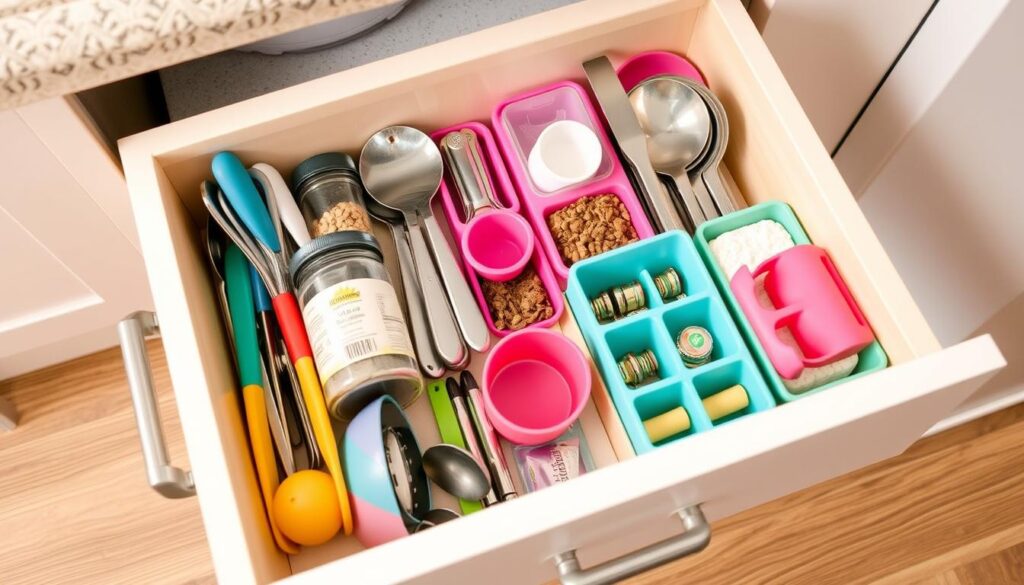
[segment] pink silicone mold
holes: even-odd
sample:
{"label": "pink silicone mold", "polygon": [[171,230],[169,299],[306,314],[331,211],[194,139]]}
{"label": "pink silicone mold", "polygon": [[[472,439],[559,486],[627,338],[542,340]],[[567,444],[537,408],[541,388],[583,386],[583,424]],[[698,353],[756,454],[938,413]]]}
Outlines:
{"label": "pink silicone mold", "polygon": [[[432,133],[431,138],[438,143],[448,133],[466,128],[472,129],[476,134],[488,165],[495,194],[508,212],[520,213],[521,206],[492,133],[486,125],[476,122],[467,122],[442,129]],[[455,199],[458,195],[451,186],[451,178],[446,170],[440,189],[440,199],[453,239],[457,242],[467,279],[490,331],[498,337],[506,337],[515,331],[497,329],[482,290],[481,278],[461,250],[463,239],[468,226],[461,218],[458,205]],[[553,309],[552,317],[530,325],[526,328],[547,328],[558,322],[564,309],[564,303],[559,283],[540,246],[535,245],[528,264],[534,267],[544,287]],[[485,217],[478,211],[476,219]],[[483,215],[494,212],[483,211]]]}
{"label": "pink silicone mold", "polygon": [[[653,236],[654,232],[597,114],[583,87],[571,81],[562,81],[504,100],[495,110],[492,117],[496,141],[508,165],[512,180],[518,189],[526,215],[532,223],[537,236],[537,242],[544,251],[558,280],[559,288],[564,289],[568,280],[569,266],[564,262],[547,225],[547,217],[583,197],[612,193],[625,205],[639,239]],[[589,180],[547,194],[535,187],[527,169],[529,153],[543,129],[554,122],[567,119],[577,121],[589,127],[599,138],[603,152],[602,161],[596,173]]]}
{"label": "pink silicone mold", "polygon": [[[813,245],[799,245],[782,252],[763,262],[752,272],[743,265],[732,278],[730,287],[778,373],[785,379],[795,379],[801,375],[805,367],[820,367],[858,353],[874,341],[874,335],[863,314],[825,250]],[[762,306],[755,293],[755,280],[762,275],[764,288],[774,307],[769,309]],[[784,327],[790,328],[800,351],[788,345],[778,337],[777,330]]]}

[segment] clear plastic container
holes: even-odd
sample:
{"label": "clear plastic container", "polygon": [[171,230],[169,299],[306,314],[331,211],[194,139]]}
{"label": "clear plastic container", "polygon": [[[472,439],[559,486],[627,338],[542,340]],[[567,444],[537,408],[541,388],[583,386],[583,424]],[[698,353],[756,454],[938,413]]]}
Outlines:
{"label": "clear plastic container", "polygon": [[353,157],[343,153],[327,152],[308,158],[298,165],[292,175],[292,190],[305,220],[311,237],[315,238],[331,233],[348,230],[356,230],[372,234],[370,219],[364,204],[364,193]]}
{"label": "clear plastic container", "polygon": [[424,383],[417,366],[409,334],[397,296],[389,278],[378,242],[373,236],[357,231],[343,231],[315,238],[296,253],[291,260],[290,269],[329,411],[339,420],[350,420],[365,406],[383,394],[391,395],[403,407],[411,404],[421,393]]}
{"label": "clear plastic container", "polygon": [[[531,169],[526,173],[531,185],[538,194],[548,194],[574,188],[609,177],[613,169],[611,154],[607,152],[600,140],[599,124],[591,116],[579,93],[569,85],[559,85],[549,89],[508,103],[501,111],[501,120],[506,131],[511,138],[522,169]],[[562,184],[545,182],[538,183],[535,164],[531,166],[531,155],[536,163],[538,143],[542,136],[567,122],[576,122],[576,128],[589,130],[599,152],[596,156],[600,159],[594,171],[586,174],[586,178]],[[557,140],[552,142],[552,147],[565,147]]]}

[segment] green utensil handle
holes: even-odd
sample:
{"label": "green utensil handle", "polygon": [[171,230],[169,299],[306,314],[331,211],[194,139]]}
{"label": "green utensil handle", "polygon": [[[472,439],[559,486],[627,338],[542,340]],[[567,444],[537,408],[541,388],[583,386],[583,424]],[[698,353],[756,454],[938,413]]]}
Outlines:
{"label": "green utensil handle", "polygon": [[243,387],[250,385],[262,386],[263,381],[255,317],[255,307],[249,271],[250,264],[236,244],[230,243],[225,253],[225,281],[235,344],[236,358],[239,370],[240,382]]}
{"label": "green utensil handle", "polygon": [[[446,383],[444,378],[428,383],[428,395],[438,427],[442,441],[465,449],[467,448],[446,388]],[[482,503],[478,501],[460,500],[459,505],[464,516],[483,509]]]}

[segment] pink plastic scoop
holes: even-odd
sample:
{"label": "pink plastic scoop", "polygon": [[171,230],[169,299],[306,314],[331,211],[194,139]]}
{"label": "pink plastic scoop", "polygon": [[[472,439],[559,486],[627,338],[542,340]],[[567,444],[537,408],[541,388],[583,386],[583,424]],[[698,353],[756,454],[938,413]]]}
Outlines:
{"label": "pink plastic scoop", "polygon": [[[762,263],[753,273],[745,266],[740,268],[730,282],[731,289],[773,365],[783,378],[794,379],[801,375],[805,367],[819,367],[858,353],[873,341],[874,336],[863,314],[825,250],[814,245],[799,245],[784,251]],[[755,280],[764,274],[763,287],[774,307],[764,308],[757,298]],[[791,331],[799,350],[787,344],[777,336],[777,330],[784,327]]]}

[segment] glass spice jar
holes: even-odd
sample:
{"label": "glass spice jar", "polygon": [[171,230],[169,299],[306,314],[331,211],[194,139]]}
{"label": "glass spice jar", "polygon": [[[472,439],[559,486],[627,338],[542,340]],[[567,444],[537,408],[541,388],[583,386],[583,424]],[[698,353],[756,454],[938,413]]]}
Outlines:
{"label": "glass spice jar", "polygon": [[390,282],[379,244],[373,236],[359,231],[343,231],[316,238],[304,246],[291,258],[290,269],[329,411],[339,420],[350,420],[365,406],[383,394],[389,394],[403,407],[410,405],[421,393],[424,383],[417,366],[409,334],[395,290]]}
{"label": "glass spice jar", "polygon": [[344,230],[357,230],[372,234],[371,222],[365,207],[363,190],[355,162],[351,156],[337,152],[327,152],[310,157],[299,164],[292,173],[292,190],[312,238]]}

